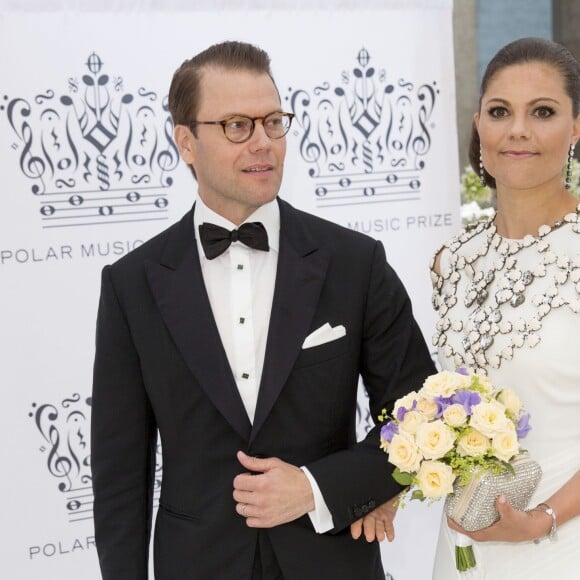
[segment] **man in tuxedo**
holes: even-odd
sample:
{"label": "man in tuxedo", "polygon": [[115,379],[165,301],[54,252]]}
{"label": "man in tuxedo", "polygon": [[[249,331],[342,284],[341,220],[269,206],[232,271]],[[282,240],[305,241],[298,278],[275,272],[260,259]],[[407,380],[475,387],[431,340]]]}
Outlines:
{"label": "man in tuxedo", "polygon": [[283,112],[266,53],[246,43],[228,42],[212,46],[185,63],[175,73],[168,97],[177,148],[198,182],[198,196],[192,209],[177,223],[103,271],[98,318],[92,409],[92,460],[96,542],[104,580],[144,580],[147,576],[156,439],[159,432],[163,456],[163,479],[154,537],[154,567],[156,580],[384,580],[378,544],[350,538],[349,526],[373,511],[372,527],[390,524],[374,509],[399,492],[379,443],[378,426],[359,444],[355,436],[357,382],[362,375],[374,417],[433,372],[430,356],[413,316],[408,295],[386,260],[382,243],[297,210],[277,197],[282,178],[286,141],[293,114]]}

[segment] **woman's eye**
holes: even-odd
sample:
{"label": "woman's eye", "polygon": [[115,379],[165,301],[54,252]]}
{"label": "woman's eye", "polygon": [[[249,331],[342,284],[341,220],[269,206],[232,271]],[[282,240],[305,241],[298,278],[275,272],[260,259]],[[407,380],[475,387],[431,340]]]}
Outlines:
{"label": "woman's eye", "polygon": [[542,106],[535,109],[534,114],[536,116],[543,119],[546,119],[554,115],[555,111],[550,107],[546,106]]}
{"label": "woman's eye", "polygon": [[504,107],[493,107],[488,110],[488,113],[491,117],[496,118],[502,118],[506,116],[507,116],[508,112],[506,108]]}

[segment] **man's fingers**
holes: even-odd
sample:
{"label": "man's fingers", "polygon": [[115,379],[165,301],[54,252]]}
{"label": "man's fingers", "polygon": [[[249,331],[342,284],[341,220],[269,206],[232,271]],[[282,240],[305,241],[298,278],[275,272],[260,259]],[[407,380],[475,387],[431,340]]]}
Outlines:
{"label": "man's fingers", "polygon": [[368,516],[363,519],[363,526],[365,538],[368,543],[373,542],[377,537],[377,524],[382,527],[382,523],[371,516],[371,517]]}
{"label": "man's fingers", "polygon": [[237,452],[237,456],[238,460],[242,466],[252,472],[265,472],[273,468],[275,464],[276,460],[275,458],[260,458],[248,455],[241,450]]}
{"label": "man's fingers", "polygon": [[388,541],[391,542],[394,540],[395,536],[393,523],[391,522],[389,523],[385,523],[384,526],[385,534]]}
{"label": "man's fingers", "polygon": [[238,503],[245,503],[243,504],[253,503],[253,492],[242,489],[234,489],[233,496],[234,500]]}
{"label": "man's fingers", "polygon": [[351,537],[356,540],[361,537],[362,529],[362,519],[359,519],[352,523],[350,527]]}

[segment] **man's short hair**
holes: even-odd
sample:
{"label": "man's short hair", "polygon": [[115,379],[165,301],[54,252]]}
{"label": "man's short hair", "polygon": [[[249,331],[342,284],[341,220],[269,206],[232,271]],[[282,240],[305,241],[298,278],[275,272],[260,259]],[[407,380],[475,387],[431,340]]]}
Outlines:
{"label": "man's short hair", "polygon": [[270,67],[270,57],[265,51],[251,44],[237,41],[227,41],[211,46],[190,59],[183,62],[174,74],[169,92],[168,103],[174,125],[182,124],[187,125],[190,121],[195,120],[199,109],[201,69],[214,67],[229,70],[241,70],[267,74],[274,82]]}

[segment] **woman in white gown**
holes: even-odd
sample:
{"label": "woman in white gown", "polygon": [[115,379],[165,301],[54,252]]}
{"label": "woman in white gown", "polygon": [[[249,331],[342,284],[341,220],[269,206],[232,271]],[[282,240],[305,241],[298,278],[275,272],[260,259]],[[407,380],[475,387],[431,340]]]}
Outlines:
{"label": "woman in white gown", "polygon": [[[495,503],[501,516],[497,523],[476,533],[463,532],[474,540],[477,568],[466,577],[490,580],[578,580],[580,575],[580,402],[580,205],[567,189],[570,181],[569,164],[580,135],[580,68],[570,53],[563,47],[548,40],[529,38],[509,43],[491,60],[483,78],[479,112],[475,114],[470,157],[472,165],[497,193],[497,212],[491,219],[461,232],[439,252],[433,264],[434,304],[439,316],[435,339],[443,368],[471,367],[487,374],[495,385],[514,388],[531,414],[532,429],[522,444],[540,464],[544,475],[527,511],[516,511],[506,503]],[[443,520],[436,554],[433,579],[440,580],[463,578],[456,570],[454,552],[457,525]]]}

